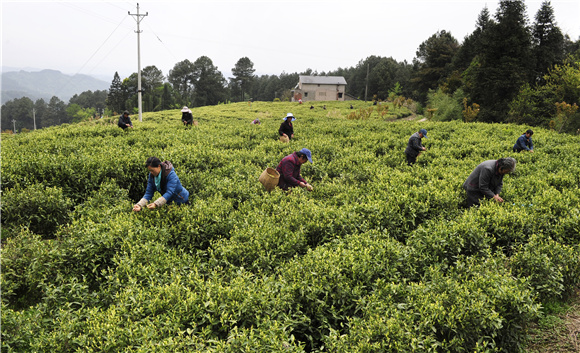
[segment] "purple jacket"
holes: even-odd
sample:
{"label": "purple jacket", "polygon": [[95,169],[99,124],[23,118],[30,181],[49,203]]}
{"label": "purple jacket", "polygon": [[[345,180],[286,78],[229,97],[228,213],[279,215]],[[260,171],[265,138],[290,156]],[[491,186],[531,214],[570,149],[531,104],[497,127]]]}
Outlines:
{"label": "purple jacket", "polygon": [[278,186],[284,190],[286,190],[290,187],[300,186],[299,185],[300,182],[306,183],[305,179],[301,178],[300,172],[301,166],[298,161],[298,157],[296,153],[294,153],[283,158],[279,164],[276,169],[280,174]]}

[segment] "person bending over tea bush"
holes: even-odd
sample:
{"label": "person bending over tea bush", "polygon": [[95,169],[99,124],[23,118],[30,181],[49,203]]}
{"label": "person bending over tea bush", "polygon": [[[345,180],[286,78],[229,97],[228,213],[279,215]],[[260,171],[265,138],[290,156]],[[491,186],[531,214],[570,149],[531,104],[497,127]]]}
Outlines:
{"label": "person bending over tea bush", "polygon": [[303,149],[287,156],[282,159],[276,169],[280,174],[278,185],[281,189],[286,190],[290,187],[294,187],[299,186],[310,191],[314,190],[312,186],[306,182],[304,178],[300,175],[301,165],[308,161],[312,163],[311,151],[303,147]]}
{"label": "person bending over tea bush", "polygon": [[[146,162],[146,166],[149,171],[148,181],[145,194],[141,200],[133,207],[133,211],[137,212],[146,206],[150,209],[163,206],[164,204],[174,202],[178,204],[188,203],[189,193],[182,185],[170,161],[161,162],[157,157],[149,157]],[[147,204],[149,200],[153,197],[155,191],[161,192],[162,196],[152,203]]]}
{"label": "person bending over tea bush", "polygon": [[131,120],[129,116],[129,112],[128,111],[124,111],[124,112],[119,118],[118,122],[118,126],[124,130],[125,130],[128,128],[133,128],[133,126]]}
{"label": "person bending over tea bush", "polygon": [[294,133],[293,126],[291,122],[296,120],[292,113],[288,113],[286,117],[282,119],[285,121],[280,125],[279,131],[279,135],[288,137],[288,139],[292,139],[294,137]]}
{"label": "person bending over tea bush", "polygon": [[513,147],[513,151],[518,153],[524,150],[531,152],[535,152],[533,150],[533,144],[531,136],[533,135],[533,131],[529,128],[525,133],[520,136]]}
{"label": "person bending over tea bush", "polygon": [[472,173],[468,177],[463,186],[467,193],[467,206],[479,205],[481,199],[486,198],[493,199],[497,202],[501,202],[505,201],[499,195],[502,189],[504,175],[515,171],[516,161],[513,157],[508,157],[497,160],[487,160],[478,165]]}
{"label": "person bending over tea bush", "polygon": [[182,113],[182,117],[181,119],[184,126],[192,126],[193,124],[193,116],[191,110],[186,106],[184,106],[181,111]]}
{"label": "person bending over tea bush", "polygon": [[411,166],[415,163],[417,158],[421,152],[426,150],[426,148],[422,146],[421,141],[423,137],[427,138],[427,132],[425,129],[421,129],[412,135],[411,136],[408,141],[408,144],[405,150],[405,153],[408,165]]}

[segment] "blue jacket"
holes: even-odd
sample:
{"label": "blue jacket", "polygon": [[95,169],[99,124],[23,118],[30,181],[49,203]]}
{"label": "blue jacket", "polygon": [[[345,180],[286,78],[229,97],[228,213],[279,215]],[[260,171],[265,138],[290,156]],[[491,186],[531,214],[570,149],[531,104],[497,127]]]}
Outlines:
{"label": "blue jacket", "polygon": [[155,183],[155,178],[150,172],[149,174],[147,186],[145,194],[143,198],[150,201],[155,191],[159,191],[167,203],[174,202],[181,204],[187,202],[189,197],[189,193],[181,184],[180,180],[175,172],[171,162],[167,161],[161,163],[162,172],[161,183],[161,190],[157,190]]}
{"label": "blue jacket", "polygon": [[528,150],[526,151],[533,150],[533,144],[531,136],[527,138],[525,133],[524,132],[517,140],[513,148],[515,151]]}

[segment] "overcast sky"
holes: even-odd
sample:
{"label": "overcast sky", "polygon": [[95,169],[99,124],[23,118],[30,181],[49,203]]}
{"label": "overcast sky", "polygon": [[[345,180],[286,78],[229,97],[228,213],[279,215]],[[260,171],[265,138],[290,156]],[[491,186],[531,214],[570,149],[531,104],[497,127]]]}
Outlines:
{"label": "overcast sky", "polygon": [[[492,17],[496,12],[499,1],[357,0],[297,0],[289,1],[271,0],[245,1],[201,0],[179,1],[168,0],[163,2],[140,1],[140,14],[149,14],[141,19],[141,68],[155,64],[166,76],[176,63],[187,59],[192,62],[201,56],[208,56],[227,79],[231,74],[231,70],[240,58],[249,57],[258,75],[300,72],[310,68],[319,72],[355,66],[360,61],[372,55],[387,57],[411,63],[420,44],[439,30],[447,30],[461,43],[465,36],[473,32],[477,18],[483,8],[487,6]],[[1,1],[2,25],[2,67],[24,69],[53,69],[69,74],[87,74],[111,81],[116,70],[122,79],[138,71],[136,21],[129,13],[137,14],[137,2],[76,1],[72,2],[38,1]],[[575,41],[580,38],[580,0],[553,0],[552,4],[558,26]],[[532,24],[542,1],[526,1],[528,21]]]}

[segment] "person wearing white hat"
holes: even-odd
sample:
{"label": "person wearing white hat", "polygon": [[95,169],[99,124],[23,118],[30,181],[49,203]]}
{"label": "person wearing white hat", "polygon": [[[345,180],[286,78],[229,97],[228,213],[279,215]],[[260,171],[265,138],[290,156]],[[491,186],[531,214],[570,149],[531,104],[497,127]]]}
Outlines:
{"label": "person wearing white hat", "polygon": [[285,121],[280,125],[279,131],[279,135],[282,136],[288,137],[288,139],[292,139],[294,137],[294,133],[293,126],[291,122],[296,120],[292,113],[288,113],[286,117],[282,119]]}
{"label": "person wearing white hat", "polygon": [[193,116],[191,110],[186,106],[184,106],[181,111],[182,113],[182,121],[185,126],[194,124],[193,123]]}

